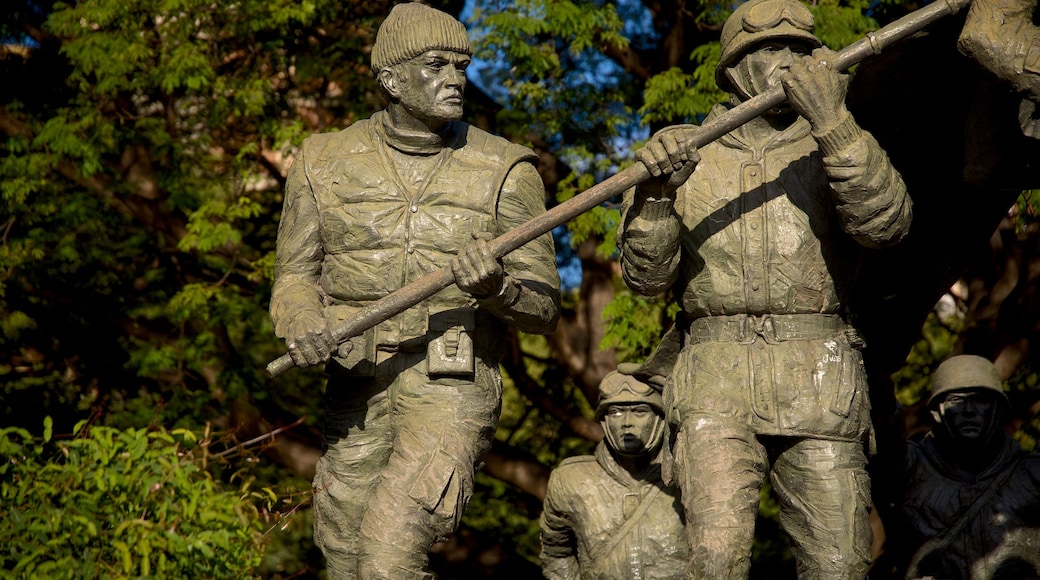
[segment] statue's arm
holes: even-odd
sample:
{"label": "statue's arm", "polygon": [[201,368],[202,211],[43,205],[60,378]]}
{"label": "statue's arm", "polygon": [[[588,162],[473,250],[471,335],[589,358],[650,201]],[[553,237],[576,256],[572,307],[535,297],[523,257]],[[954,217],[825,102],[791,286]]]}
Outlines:
{"label": "statue's arm", "polygon": [[860,245],[871,248],[887,247],[898,243],[908,234],[912,218],[912,203],[903,180],[873,136],[859,127],[852,115],[848,113],[843,121],[823,134],[814,134],[823,155],[823,162],[834,196],[835,206],[844,230]]}
{"label": "statue's arm", "polygon": [[[546,334],[554,331],[560,314],[560,281],[555,260],[555,249],[551,234],[546,233],[502,258],[505,275],[501,291],[495,296],[478,299],[481,308],[486,309],[519,330],[530,333]],[[545,191],[540,177],[533,165],[522,161],[510,170],[500,192],[496,235],[500,235],[545,212]]]}
{"label": "statue's arm", "polygon": [[[666,195],[654,196],[661,190],[648,187],[638,186],[624,193],[617,238],[620,252],[620,263],[624,280],[630,288],[641,294],[651,296],[668,289],[677,279],[681,255],[680,248],[680,221],[674,209],[675,197]],[[687,186],[681,186],[678,191],[682,193]]]}
{"label": "statue's arm", "polygon": [[277,337],[290,338],[293,324],[299,318],[323,319],[323,309],[319,279],[324,254],[320,235],[317,205],[312,189],[306,174],[304,155],[302,148],[288,173],[282,212],[279,223],[276,248],[275,279],[272,291],[270,311]]}
{"label": "statue's arm", "polygon": [[1034,101],[1040,103],[1040,27],[1035,23],[1033,15],[1037,10],[1037,0],[977,0],[972,3],[964,27],[958,40],[958,49],[997,76],[1011,83],[1015,90]]}
{"label": "statue's arm", "polygon": [[562,493],[560,489],[558,473],[554,472],[550,477],[543,512],[540,518],[542,572],[548,580],[576,580],[580,578],[580,570],[576,550],[576,540],[572,522],[560,504]]}
{"label": "statue's arm", "polygon": [[817,142],[842,228],[860,245],[872,248],[886,247],[898,243],[907,235],[912,218],[911,203],[903,181],[874,137],[861,128],[847,108],[845,102],[848,86],[848,75],[836,71],[827,64],[835,55],[828,48],[819,48],[810,57],[798,60],[781,79],[788,101],[794,110],[810,122],[813,137]]}

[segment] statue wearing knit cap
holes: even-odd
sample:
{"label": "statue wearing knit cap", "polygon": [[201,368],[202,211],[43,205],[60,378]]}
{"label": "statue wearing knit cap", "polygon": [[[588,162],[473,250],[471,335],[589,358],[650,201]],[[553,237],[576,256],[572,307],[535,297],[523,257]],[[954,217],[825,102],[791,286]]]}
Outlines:
{"label": "statue wearing knit cap", "polygon": [[[314,135],[305,141],[289,173],[279,229],[271,314],[277,335],[284,339],[296,366],[326,364],[324,451],[314,479],[315,541],[326,556],[329,578],[427,578],[428,549],[435,540],[453,532],[473,491],[474,469],[492,440],[500,410],[502,385],[499,367],[507,324],[527,333],[551,333],[559,314],[559,282],[551,236],[545,235],[499,260],[489,251],[488,240],[544,212],[545,194],[531,151],[461,122],[465,75],[471,52],[465,28],[454,18],[419,3],[396,5],[379,29],[370,60],[388,107],[337,133]],[[450,264],[456,284],[340,346],[329,332],[361,307]]]}

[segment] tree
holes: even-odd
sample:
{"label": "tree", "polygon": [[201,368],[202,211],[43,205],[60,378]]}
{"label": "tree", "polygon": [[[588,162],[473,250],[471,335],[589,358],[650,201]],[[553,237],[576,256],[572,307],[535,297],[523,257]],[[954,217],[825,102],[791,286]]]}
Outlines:
{"label": "tree", "polygon": [[[294,424],[268,441],[257,483],[291,493],[306,486],[319,450],[320,378],[316,372],[295,370],[272,382],[263,374],[264,363],[283,352],[266,317],[274,239],[285,171],[303,135],[344,127],[380,107],[367,59],[376,27],[391,3],[245,1],[228,4],[183,0],[57,2],[21,0],[1,16],[0,149],[0,425],[35,430],[49,414],[60,433],[82,420],[126,431],[147,426],[197,429],[209,422],[241,441]],[[727,2],[517,0],[473,4],[471,29],[486,66],[474,68],[467,94],[467,120],[536,149],[551,203],[571,196],[630,162],[631,145],[666,123],[697,121],[721,95],[712,81],[721,25],[733,6]],[[536,520],[549,470],[564,457],[589,451],[602,434],[591,413],[600,379],[620,361],[643,359],[671,318],[664,298],[637,298],[620,283],[613,254],[617,207],[610,202],[556,232],[561,267],[573,272],[559,331],[547,338],[511,335],[512,354],[503,364],[508,380],[501,425],[460,534],[435,548],[435,563],[445,575],[531,576],[538,555]],[[930,309],[986,240],[1019,192],[965,187],[946,163],[961,136],[937,132],[932,164],[917,164],[907,127],[935,104],[907,90],[870,91],[889,84],[875,79],[915,60],[892,58],[860,70],[856,116],[875,132],[912,183],[920,228],[909,251],[864,257],[866,272],[903,271],[864,284],[863,308],[872,314],[874,375],[883,381],[901,365]],[[1037,319],[1028,299],[1034,289],[1028,249],[1034,227],[1024,222],[1004,243],[1004,276],[978,275],[961,324],[970,330],[986,319],[1003,346],[1024,344]],[[906,10],[898,3],[823,0],[813,5],[821,38],[835,49]],[[291,539],[271,546],[263,568],[273,574],[315,572],[321,564]],[[1032,350],[1005,367],[1021,385],[1035,384]],[[759,547],[762,562],[783,561],[783,540],[771,534]],[[294,533],[308,537],[304,505],[285,506]],[[950,347],[973,351],[979,333],[963,332]],[[892,408],[891,386],[880,386],[876,408]],[[968,65],[934,46],[925,52],[962,68]],[[464,12],[462,1],[437,4],[454,15]],[[215,494],[231,483],[228,473],[217,472]],[[927,117],[937,125],[962,102]],[[931,367],[926,359],[912,374],[915,381]],[[972,261],[980,274],[998,262]],[[1032,216],[1028,201],[1016,217]],[[962,204],[985,199],[985,208]]]}

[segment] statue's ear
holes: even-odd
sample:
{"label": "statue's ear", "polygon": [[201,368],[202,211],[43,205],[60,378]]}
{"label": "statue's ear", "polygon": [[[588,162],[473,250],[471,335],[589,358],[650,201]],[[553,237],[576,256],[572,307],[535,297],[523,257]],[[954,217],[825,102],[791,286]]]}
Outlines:
{"label": "statue's ear", "polygon": [[381,69],[377,76],[377,80],[388,97],[395,101],[399,99],[401,93],[399,80],[392,67]]}
{"label": "statue's ear", "polygon": [[942,416],[941,412],[938,407],[930,411],[933,420],[936,425],[941,424]]}

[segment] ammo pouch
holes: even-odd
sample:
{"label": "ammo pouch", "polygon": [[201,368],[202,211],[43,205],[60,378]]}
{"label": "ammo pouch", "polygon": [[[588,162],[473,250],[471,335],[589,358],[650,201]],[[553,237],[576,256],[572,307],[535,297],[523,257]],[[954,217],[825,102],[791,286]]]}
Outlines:
{"label": "ammo pouch", "polygon": [[428,320],[427,372],[429,376],[452,376],[473,378],[475,370],[475,359],[473,338],[475,329],[475,310],[469,306],[431,313]]}

